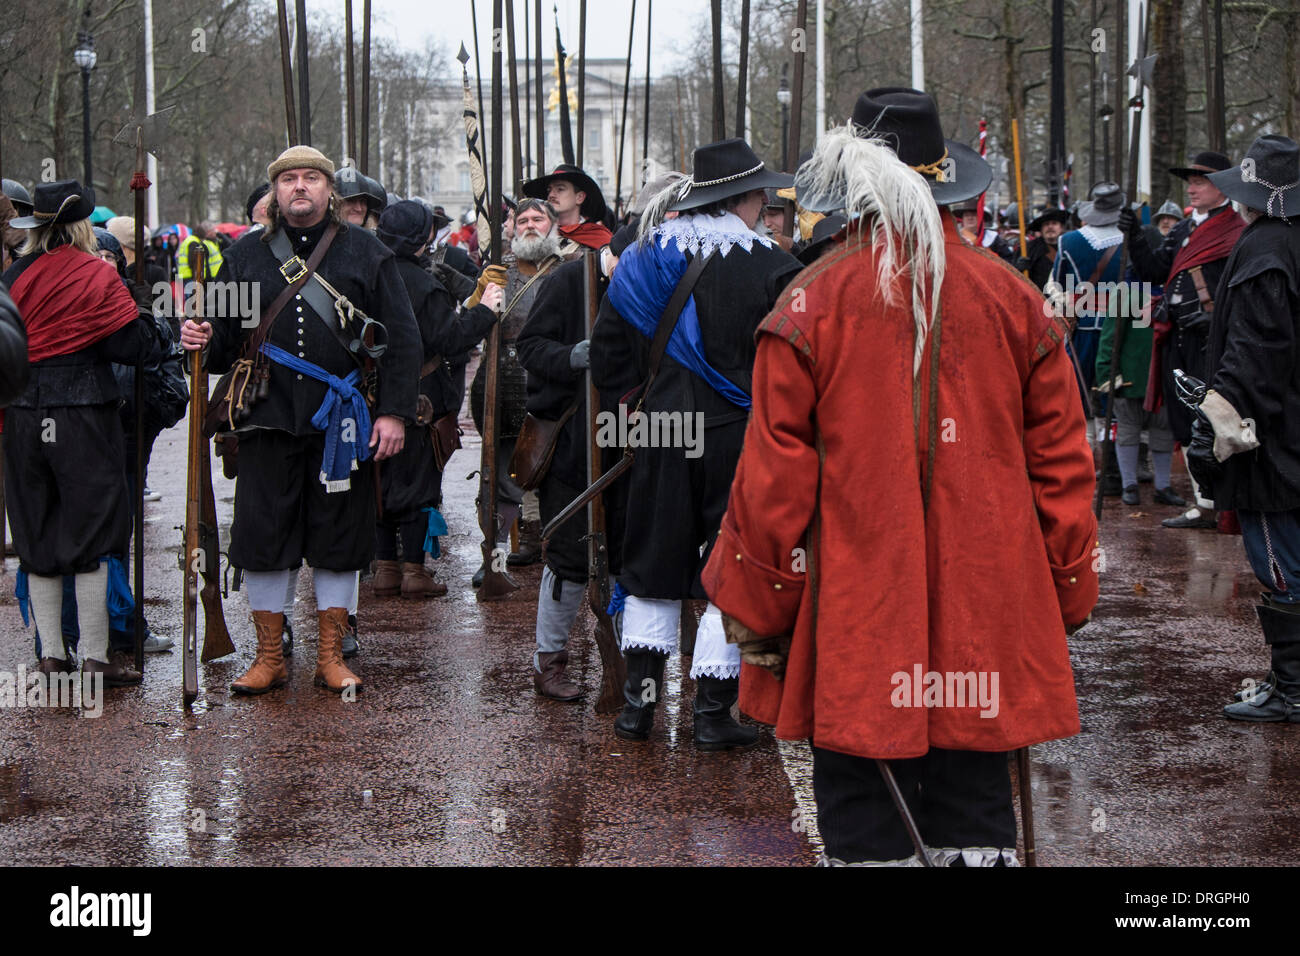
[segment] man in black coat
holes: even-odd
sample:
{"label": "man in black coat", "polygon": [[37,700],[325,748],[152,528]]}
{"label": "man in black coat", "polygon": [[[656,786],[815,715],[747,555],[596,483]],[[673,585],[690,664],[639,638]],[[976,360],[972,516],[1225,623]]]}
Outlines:
{"label": "man in black coat", "polygon": [[[695,150],[693,178],[673,184],[648,204],[640,228],[641,240],[620,255],[591,345],[593,381],[603,394],[617,395],[648,376],[650,344],[671,296],[699,256],[708,257],[676,322],[655,381],[636,418],[625,404],[610,421],[636,447],[634,463],[626,479],[628,507],[622,538],[620,589],[625,592],[621,638],[628,671],[624,708],[613,728],[621,739],[646,740],[651,730],[666,659],[676,646],[681,601],[707,598],[700,580],[724,514],[748,419],[756,329],[802,264],[754,230],[766,201],[765,188],[789,186],[793,177],[767,171],[744,140],[730,139]],[[690,676],[697,681],[693,743],[700,750],[721,750],[755,743],[757,731],[734,722],[729,711],[738,697],[740,660],[736,646],[726,643],[719,610],[709,604],[699,624]]]}
{"label": "man in black coat", "polygon": [[1070,219],[1069,210],[1046,208],[1026,226],[1027,231],[1039,234],[1026,245],[1026,256],[1017,260],[1015,264],[1018,270],[1027,271],[1029,279],[1043,290],[1051,276],[1058,250],[1059,238],[1067,230]]}
{"label": "man in black coat", "polygon": [[[448,371],[445,356],[462,353],[482,339],[497,320],[502,295],[501,286],[488,285],[480,304],[457,315],[451,294],[418,262],[435,230],[433,209],[413,200],[401,200],[386,208],[379,216],[377,236],[396,254],[398,270],[409,297],[422,339],[420,393],[429,403],[421,402],[421,419],[407,427],[404,448],[386,463],[382,471],[383,515],[377,526],[376,565],[373,586],[375,596],[419,599],[444,595],[447,589],[424,564],[427,549],[437,554],[436,537],[447,530],[440,512],[442,474],[435,457],[430,427],[434,421],[459,411],[459,396]],[[432,537],[431,550],[424,545]]]}
{"label": "man in black coat", "polygon": [[[313,568],[320,627],[316,682],[336,692],[361,691],[361,681],[343,664],[342,643],[357,573],[373,555],[376,513],[374,463],[393,456],[403,448],[406,424],[415,420],[420,337],[393,253],[367,231],[341,223],[331,193],[334,168],[330,160],[310,147],[294,146],[267,167],[275,198],[268,210],[273,225],[262,235],[247,235],[226,252],[217,280],[256,291],[257,315],[216,315],[201,325],[188,320],[182,324],[182,346],[191,350],[206,348],[207,368],[220,373],[229,369],[296,269],[295,257],[305,263],[321,242],[330,242],[316,273],[361,311],[384,325],[388,347],[375,361],[374,409],[369,412],[359,392],[362,358],[340,341],[360,335],[360,319],[341,330],[332,306],[312,307],[313,291],[304,286],[274,319],[258,360],[269,359],[269,392],[238,425],[240,469],[231,536],[231,563],[246,570],[246,586],[260,644],[252,669],[231,687],[238,693],[261,694],[288,681],[281,646],[285,592],[290,573],[304,561]],[[286,256],[273,249],[287,240]]]}
{"label": "man in black coat", "polygon": [[[1163,286],[1162,300],[1154,319],[1156,380],[1148,385],[1148,393],[1163,402],[1174,437],[1185,448],[1191,443],[1193,414],[1176,396],[1172,373],[1176,367],[1199,379],[1208,378],[1206,343],[1215,307],[1214,295],[1223,274],[1228,255],[1244,226],[1228,199],[1207,176],[1233,165],[1226,155],[1205,150],[1197,154],[1190,165],[1168,170],[1186,181],[1193,214],[1175,224],[1154,249],[1136,211],[1128,207],[1120,212],[1119,227],[1127,234],[1131,266],[1139,279]],[[1169,528],[1216,528],[1212,501],[1198,490],[1193,477],[1196,505],[1183,514],[1161,521]]]}
{"label": "man in black coat", "polygon": [[1228,718],[1259,722],[1300,722],[1300,354],[1300,220],[1300,146],[1286,137],[1266,134],[1252,144],[1242,166],[1208,175],[1216,187],[1243,207],[1248,224],[1226,262],[1207,341],[1211,388],[1200,404],[1200,415],[1188,454],[1193,473],[1217,507],[1237,509],[1247,556],[1265,591],[1256,609],[1271,655],[1272,671],[1260,687],[1250,687],[1224,710]]}

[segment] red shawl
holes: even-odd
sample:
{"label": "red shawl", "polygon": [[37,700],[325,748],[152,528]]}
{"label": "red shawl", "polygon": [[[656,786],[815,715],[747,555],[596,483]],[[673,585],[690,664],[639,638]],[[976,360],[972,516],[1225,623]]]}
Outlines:
{"label": "red shawl", "polygon": [[32,363],[82,350],[124,327],[138,316],[137,306],[114,269],[103,260],[70,246],[61,246],[37,258],[15,281],[10,291],[23,319],[28,334],[28,361]]}
{"label": "red shawl", "polygon": [[612,237],[612,233],[603,224],[596,222],[582,222],[568,226],[559,226],[559,232],[565,237],[581,245],[597,250],[607,245]]}
{"label": "red shawl", "polygon": [[[1175,256],[1165,286],[1169,285],[1180,272],[1227,258],[1247,223],[1230,207],[1209,217],[1194,230]],[[1173,326],[1169,321],[1155,321],[1153,325],[1153,342],[1147,392],[1144,403],[1146,409],[1157,412],[1163,401],[1162,387],[1161,347]]]}

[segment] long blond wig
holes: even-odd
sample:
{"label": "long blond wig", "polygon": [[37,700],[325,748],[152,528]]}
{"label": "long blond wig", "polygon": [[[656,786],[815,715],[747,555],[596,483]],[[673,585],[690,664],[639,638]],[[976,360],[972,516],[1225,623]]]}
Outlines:
{"label": "long blond wig", "polygon": [[44,253],[63,245],[69,245],[93,255],[98,254],[98,245],[89,219],[84,219],[71,223],[56,223],[37,226],[29,230],[26,238],[18,252],[18,256],[26,256],[35,252]]}
{"label": "long blond wig", "polygon": [[878,293],[887,305],[900,305],[900,287],[905,276],[910,278],[911,312],[915,327],[914,376],[918,373],[925,344],[939,307],[939,294],[945,271],[944,236],[940,212],[923,177],[900,160],[884,139],[873,138],[870,131],[851,124],[826,131],[810,159],[800,167],[795,177],[796,189],[816,194],[831,192],[844,195],[844,214],[862,230],[870,229],[870,239],[876,260]]}

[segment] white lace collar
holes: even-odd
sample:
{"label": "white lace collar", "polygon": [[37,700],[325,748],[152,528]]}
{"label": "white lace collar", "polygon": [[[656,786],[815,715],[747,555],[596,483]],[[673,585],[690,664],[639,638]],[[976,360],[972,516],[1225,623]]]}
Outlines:
{"label": "white lace collar", "polygon": [[693,256],[717,250],[725,257],[732,248],[738,246],[748,253],[756,241],[771,249],[773,243],[771,238],[759,235],[749,228],[738,216],[730,211],[718,216],[686,212],[674,219],[666,220],[654,228],[654,238],[664,248],[673,239],[681,252],[688,252]]}
{"label": "white lace collar", "polygon": [[1101,226],[1084,225],[1078,231],[1094,250],[1102,250],[1120,244],[1123,240],[1123,235],[1117,226],[1113,225]]}

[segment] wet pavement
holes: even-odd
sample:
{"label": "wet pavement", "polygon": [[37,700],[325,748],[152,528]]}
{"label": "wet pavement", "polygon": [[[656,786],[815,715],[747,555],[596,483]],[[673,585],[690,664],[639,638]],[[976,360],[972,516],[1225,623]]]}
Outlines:
{"label": "wet pavement", "polygon": [[[228,686],[253,660],[252,629],[242,592],[226,600],[226,618],[239,653],[200,668],[200,695],[191,714],[182,709],[180,650],[148,657],[143,687],[109,690],[103,716],[93,720],[68,709],[0,709],[0,861],[23,864],[811,864],[818,854],[806,744],[777,743],[766,730],[758,746],[743,753],[698,755],[691,745],[690,685],[673,659],[668,692],[648,745],[615,739],[609,717],[594,714],[594,693],[575,706],[543,700],[531,688],[533,618],[540,566],[513,572],[523,587],[506,602],[478,605],[468,583],[480,556],[473,507],[478,438],[467,422],[464,449],[453,456],[443,481],[449,535],[436,571],[451,592],[427,603],[375,598],[363,582],[359,615],[364,652],[354,663],[367,688],[354,703],[312,685],[316,617],[308,573],[300,575],[290,686],[260,698],[233,698]],[[1106,564],[1100,606],[1072,644],[1084,733],[1033,749],[1038,856],[1042,865],[1292,863],[1300,812],[1291,797],[1300,778],[1300,727],[1234,724],[1219,715],[1231,691],[1268,670],[1252,607],[1258,590],[1237,537],[1159,527],[1172,508],[1123,506],[1111,499],[1102,522]],[[146,505],[146,610],[153,629],[181,641],[177,557],[184,506],[185,422],[159,437],[149,480],[163,500]],[[0,582],[0,671],[33,667],[31,641],[12,600],[13,558]],[[575,680],[595,690],[600,663],[584,613],[571,643]],[[216,490],[225,546],[233,489],[217,467]]]}

